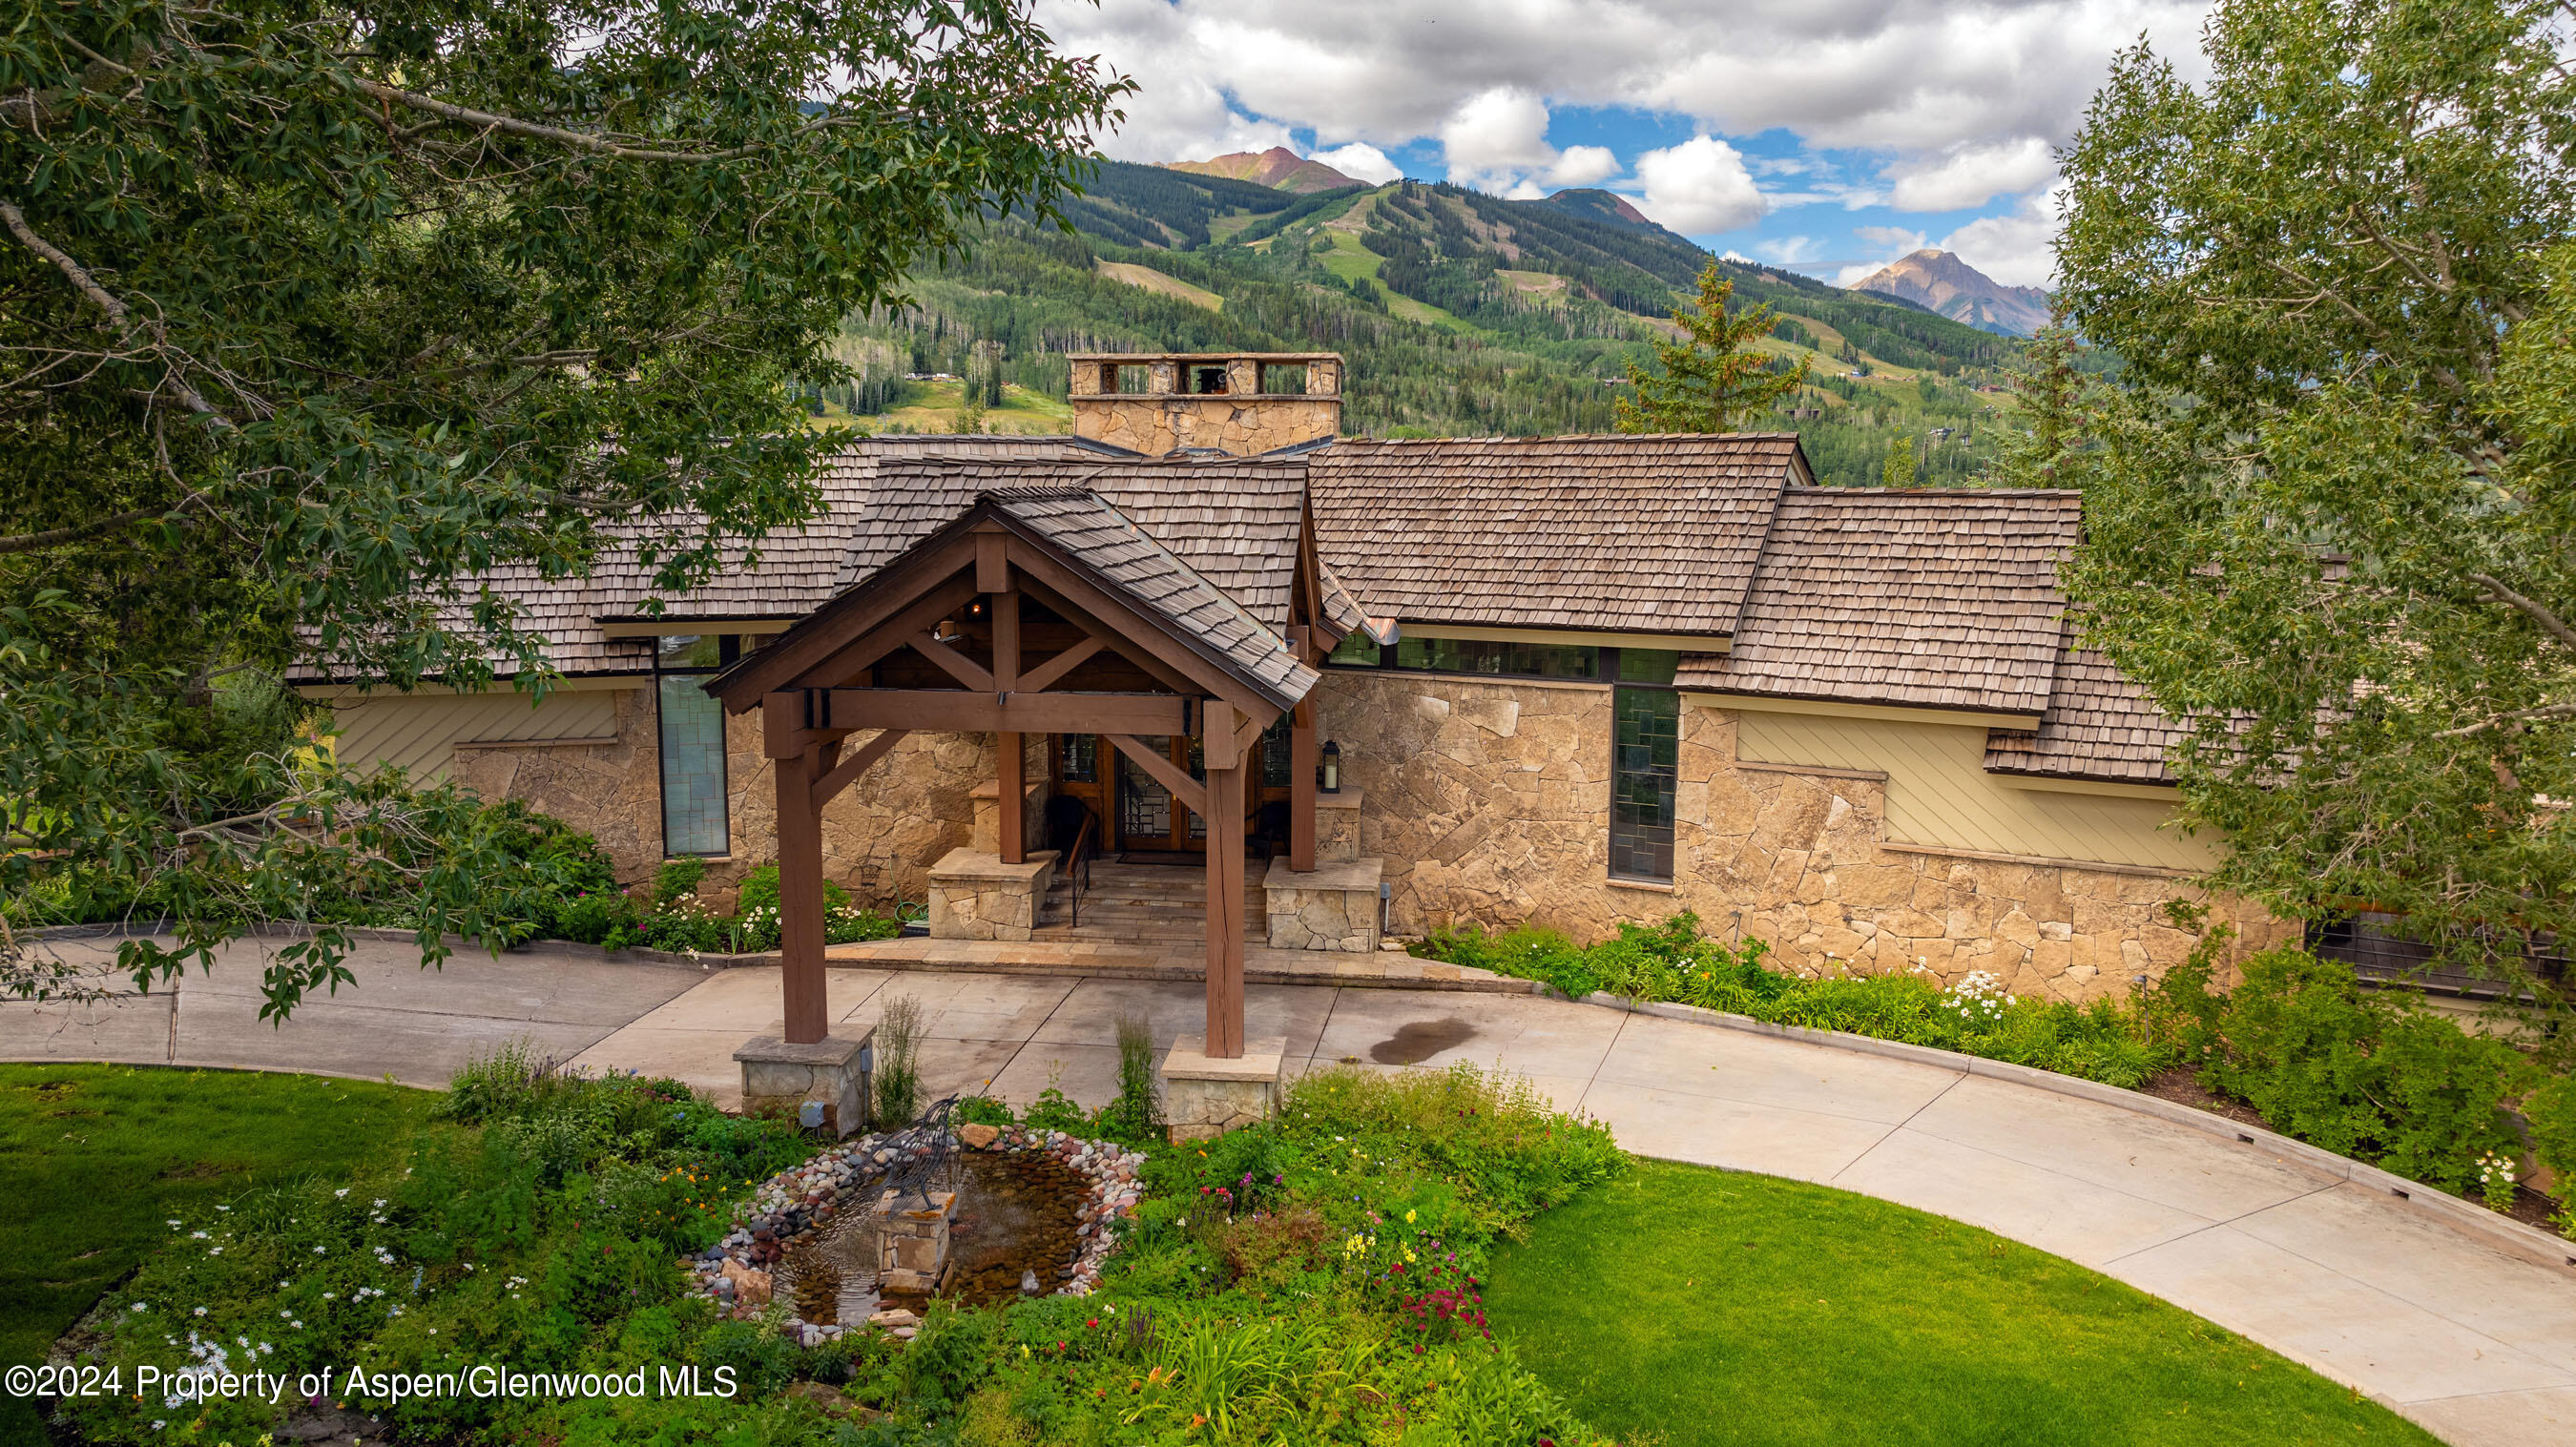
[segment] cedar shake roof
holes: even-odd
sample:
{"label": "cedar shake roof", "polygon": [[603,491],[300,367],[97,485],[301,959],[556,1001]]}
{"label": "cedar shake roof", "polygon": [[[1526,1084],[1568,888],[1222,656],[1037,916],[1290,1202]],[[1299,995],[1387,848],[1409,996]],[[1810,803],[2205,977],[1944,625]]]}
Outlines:
{"label": "cedar shake roof", "polygon": [[1306,484],[1306,463],[1255,458],[1094,460],[1071,466],[1056,462],[925,457],[885,461],[866,510],[853,526],[837,593],[862,581],[952,520],[983,493],[1032,488],[1079,488],[1092,492],[1275,633],[1287,628]]}
{"label": "cedar shake roof", "polygon": [[2081,495],[2070,491],[1925,489],[1919,490],[1798,488],[1784,494],[1729,653],[1686,655],[1676,681],[1681,687],[1769,697],[2040,716],[2048,703],[2065,604],[2055,582],[2056,562],[2080,540]]}
{"label": "cedar shake roof", "polygon": [[1368,614],[1401,620],[1540,628],[1728,635],[1734,631],[1774,507],[1784,488],[1812,477],[1793,433],[1418,440],[1343,439],[1309,457],[1320,552]]}
{"label": "cedar shake roof", "polygon": [[2175,782],[2166,764],[2167,749],[2187,734],[2094,649],[2076,647],[2070,625],[2057,661],[2049,703],[2036,731],[1990,731],[1984,768],[1997,773],[2162,785]]}
{"label": "cedar shake roof", "polygon": [[[1293,656],[1281,634],[1287,610],[1283,591],[1277,622],[1259,618],[1097,493],[1073,487],[1024,487],[986,491],[981,498],[1082,569],[1163,622],[1172,636],[1225,668],[1285,709],[1304,697],[1320,676]],[[1202,551],[1202,557],[1223,558],[1224,553]]]}

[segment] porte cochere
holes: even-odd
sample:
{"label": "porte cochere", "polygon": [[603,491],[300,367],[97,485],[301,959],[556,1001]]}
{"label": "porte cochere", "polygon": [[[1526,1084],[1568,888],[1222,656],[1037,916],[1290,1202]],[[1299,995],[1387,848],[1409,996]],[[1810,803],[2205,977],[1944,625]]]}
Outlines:
{"label": "porte cochere", "polygon": [[[1203,869],[1206,1026],[1200,1051],[1209,1062],[1245,1058],[1243,987],[1247,855],[1258,847],[1274,870],[1270,895],[1296,899],[1300,886],[1366,896],[1335,917],[1376,921],[1376,876],[1350,856],[1318,858],[1318,743],[1310,698],[1324,657],[1364,619],[1317,564],[1301,480],[1292,470],[1239,463],[1234,486],[1215,492],[1195,458],[1104,466],[1087,486],[1056,480],[1020,484],[989,465],[950,481],[947,518],[895,551],[866,578],[706,683],[729,713],[758,712],[764,752],[775,772],[786,1047],[825,1047],[822,809],[912,732],[988,733],[998,741],[988,827],[931,869],[931,932],[959,938],[1027,939],[1055,877],[1104,851]],[[1301,908],[1292,943],[1320,949],[1376,948],[1375,930],[1306,929]],[[1151,533],[1121,507],[1159,515]]]}

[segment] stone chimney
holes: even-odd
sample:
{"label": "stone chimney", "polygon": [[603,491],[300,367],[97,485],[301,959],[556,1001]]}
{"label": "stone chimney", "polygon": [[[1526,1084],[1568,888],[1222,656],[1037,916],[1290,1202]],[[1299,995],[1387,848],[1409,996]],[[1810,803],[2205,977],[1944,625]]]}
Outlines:
{"label": "stone chimney", "polygon": [[1068,358],[1075,435],[1157,456],[1182,448],[1206,448],[1232,455],[1251,455],[1339,434],[1343,358],[1337,353],[1131,354],[1073,354]]}

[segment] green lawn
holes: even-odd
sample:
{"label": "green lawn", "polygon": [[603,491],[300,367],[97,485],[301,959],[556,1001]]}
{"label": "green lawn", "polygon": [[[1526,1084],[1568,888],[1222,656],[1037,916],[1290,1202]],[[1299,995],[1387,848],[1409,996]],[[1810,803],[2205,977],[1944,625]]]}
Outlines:
{"label": "green lawn", "polygon": [[2435,1442],[2406,1420],[2218,1327],[2076,1265],[1962,1224],[1845,1192],[1760,1176],[1644,1161],[1630,1175],[1537,1219],[1528,1243],[1502,1250],[1485,1298],[1497,1334],[1599,1430],[1676,1447],[1700,1444],[2037,1445]]}
{"label": "green lawn", "polygon": [[[340,1175],[357,1163],[400,1149],[440,1096],[434,1093],[373,1083],[293,1075],[98,1066],[0,1064],[0,1211],[6,1214],[10,1250],[0,1254],[0,1367],[41,1361],[52,1341],[169,1235],[168,1218],[200,1221],[248,1189],[312,1172]],[[0,1442],[41,1442],[43,1432],[29,1402],[0,1395]]]}

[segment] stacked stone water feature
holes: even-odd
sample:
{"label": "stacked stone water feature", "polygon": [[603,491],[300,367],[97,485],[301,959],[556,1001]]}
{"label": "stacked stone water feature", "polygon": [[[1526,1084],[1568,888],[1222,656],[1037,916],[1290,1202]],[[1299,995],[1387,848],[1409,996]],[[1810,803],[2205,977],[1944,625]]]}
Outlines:
{"label": "stacked stone water feature", "polygon": [[[1142,1188],[1136,1177],[1144,1158],[1109,1142],[1079,1139],[1065,1134],[968,1124],[952,1134],[911,1131],[867,1136],[825,1152],[757,1187],[733,1231],[694,1263],[702,1291],[737,1319],[753,1319],[781,1306],[780,1331],[811,1347],[862,1328],[884,1329],[900,1340],[914,1336],[919,1316],[907,1307],[878,1308],[883,1295],[918,1301],[938,1292],[949,1266],[960,1198],[952,1183],[924,1191],[918,1183],[919,1169],[958,1149],[1043,1156],[1085,1183],[1084,1195],[1074,1211],[1076,1250],[1038,1290],[1080,1296],[1095,1288],[1102,1265],[1114,1247],[1113,1220],[1132,1214]],[[825,1261],[825,1247],[856,1246],[837,1255],[873,1267],[873,1279],[854,1280]],[[915,1183],[904,1189],[887,1183],[908,1178]]]}

